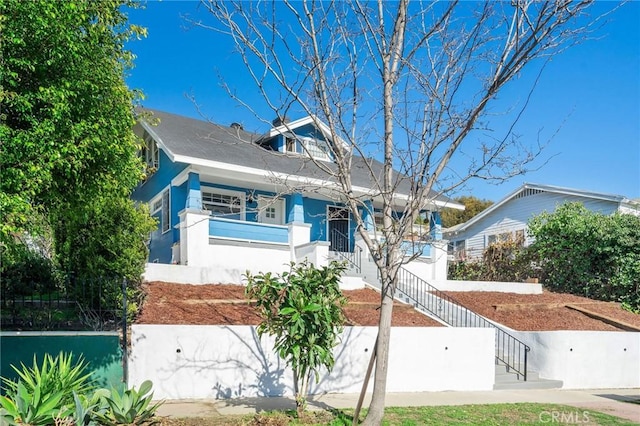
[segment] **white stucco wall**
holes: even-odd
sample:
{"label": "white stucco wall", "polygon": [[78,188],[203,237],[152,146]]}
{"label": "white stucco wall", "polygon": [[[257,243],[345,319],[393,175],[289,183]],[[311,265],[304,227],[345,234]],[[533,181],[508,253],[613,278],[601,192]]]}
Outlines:
{"label": "white stucco wall", "polygon": [[507,282],[481,281],[446,280],[434,280],[428,282],[433,286],[442,291],[460,292],[469,291],[499,292],[525,294],[542,294],[542,284]]}
{"label": "white stucco wall", "polygon": [[[286,364],[273,353],[271,338],[258,339],[255,327],[241,326],[133,325],[129,366],[129,384],[135,386],[148,379],[153,380],[155,397],[161,399],[204,398],[231,398],[236,397],[292,395],[292,375]],[[404,327],[392,329],[389,372],[387,391],[394,392],[463,390],[491,390],[494,382],[494,330],[435,327]],[[360,391],[376,334],[376,327],[347,327],[343,335],[343,341],[336,349],[336,363],[332,373],[322,375],[320,382],[310,387],[313,394],[333,392],[356,393]]]}
{"label": "white stucco wall", "polygon": [[529,354],[529,369],[538,372],[541,378],[563,380],[563,388],[572,389],[605,388],[633,388],[640,387],[640,332],[558,331],[546,331],[544,332],[516,332],[516,336],[532,348]]}

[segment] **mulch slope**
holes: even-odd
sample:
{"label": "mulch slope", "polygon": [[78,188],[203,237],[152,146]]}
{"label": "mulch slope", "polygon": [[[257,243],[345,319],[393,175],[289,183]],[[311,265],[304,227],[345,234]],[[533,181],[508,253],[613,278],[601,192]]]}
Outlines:
{"label": "mulch slope", "polygon": [[[544,291],[538,295],[529,295],[495,292],[447,292],[455,299],[473,311],[510,328],[522,331],[580,330],[605,331],[621,331],[621,328],[591,317],[580,311],[586,311],[604,316],[640,328],[640,315],[623,310],[618,303],[596,301],[578,296]],[[135,323],[142,324],[238,325],[258,325],[261,319],[250,301],[245,297],[245,286],[221,284],[193,285],[158,282],[145,283],[146,296],[141,313]],[[343,308],[347,321],[347,325],[378,326],[380,294],[372,289],[343,291],[349,303]],[[395,303],[392,326],[442,326],[438,322],[420,313],[407,304]]]}
{"label": "mulch slope", "polygon": [[[260,321],[260,317],[244,293],[245,287],[237,285],[217,284],[196,285],[159,282],[150,282],[145,284],[146,297],[143,303],[142,312],[135,322],[139,324],[232,325],[257,325]],[[380,294],[373,289],[360,289],[358,290],[342,291],[349,303],[343,308],[347,321],[347,325],[368,326],[378,326]],[[418,312],[408,305],[395,303],[391,326],[442,326],[438,322]]]}
{"label": "mulch slope", "polygon": [[586,311],[597,314],[640,328],[640,315],[622,309],[619,303],[598,301],[574,295],[544,291],[541,295],[527,295],[511,293],[489,292],[447,292],[450,296],[466,307],[479,314],[513,329],[523,331],[581,330],[602,331],[623,331],[620,328],[589,316],[579,311]]}

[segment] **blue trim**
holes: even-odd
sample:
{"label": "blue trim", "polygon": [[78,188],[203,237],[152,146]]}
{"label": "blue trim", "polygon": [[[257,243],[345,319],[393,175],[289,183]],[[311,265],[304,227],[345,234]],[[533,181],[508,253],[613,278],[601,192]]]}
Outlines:
{"label": "blue trim", "polygon": [[185,206],[186,209],[191,209],[202,210],[202,197],[199,173],[190,172],[188,173],[187,190],[187,194]]}
{"label": "blue trim", "polygon": [[271,243],[288,244],[288,227],[280,225],[271,225],[252,222],[233,220],[218,218],[210,218],[209,223],[209,236],[238,240],[267,242]]}
{"label": "blue trim", "polygon": [[302,194],[298,193],[290,194],[287,206],[287,223],[300,222],[304,222],[304,202]]}

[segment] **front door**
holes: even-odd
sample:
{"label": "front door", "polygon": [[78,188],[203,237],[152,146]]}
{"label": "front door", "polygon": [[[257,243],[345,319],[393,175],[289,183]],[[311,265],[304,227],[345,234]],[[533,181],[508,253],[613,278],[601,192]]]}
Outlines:
{"label": "front door", "polygon": [[329,206],[327,210],[328,224],[328,233],[330,244],[329,251],[346,252],[350,252],[349,225],[349,213],[346,208]]}
{"label": "front door", "polygon": [[282,225],[284,222],[284,206],[283,200],[278,198],[260,196],[258,200],[259,222],[267,224]]}

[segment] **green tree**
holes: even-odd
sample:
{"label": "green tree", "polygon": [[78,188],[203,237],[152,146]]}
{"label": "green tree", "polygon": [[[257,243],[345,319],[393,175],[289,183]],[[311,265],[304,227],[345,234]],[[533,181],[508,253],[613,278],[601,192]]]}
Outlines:
{"label": "green tree", "polygon": [[441,214],[442,227],[447,228],[465,222],[492,205],[493,205],[493,201],[482,199],[472,196],[461,196],[455,198],[453,200],[466,206],[464,210],[460,210],[448,208],[443,209]]}
{"label": "green tree", "polygon": [[[3,219],[0,229],[0,240],[3,252],[18,243],[16,236],[41,234],[41,229],[34,225],[33,216],[42,215],[54,235],[52,252],[60,265],[96,275],[114,271],[135,277],[131,264],[136,263],[137,275],[142,271],[141,255],[145,249],[139,242],[132,245],[136,249],[126,250],[124,245],[134,234],[143,241],[149,222],[143,219],[144,212],[125,202],[142,175],[143,167],[137,156],[138,142],[133,132],[135,94],[124,82],[125,72],[131,67],[133,55],[125,49],[125,43],[134,36],[144,35],[144,29],[128,24],[124,7],[134,5],[127,0],[91,1],[87,0],[43,1],[0,0],[0,27],[2,38],[0,61],[1,82],[0,139],[2,143],[0,161],[0,209]],[[75,246],[93,232],[91,250],[96,248],[98,237],[122,241],[117,250],[111,241],[104,242],[103,247],[110,246],[112,265],[101,263],[106,257],[99,253],[77,257],[77,253],[88,248]],[[115,216],[120,222],[108,222]],[[133,233],[130,226],[139,226]],[[81,230],[82,236],[74,235]]]}
{"label": "green tree", "polygon": [[530,247],[535,257],[544,285],[553,290],[572,293],[596,299],[621,302],[633,310],[640,310],[640,217],[617,213],[609,216],[590,211],[580,203],[568,203],[559,207],[552,213],[542,213],[529,221],[529,234],[535,238],[534,244]]}
{"label": "green tree", "polygon": [[247,295],[255,300],[263,320],[257,330],[260,336],[266,333],[275,337],[275,349],[293,370],[296,405],[299,417],[305,409],[309,383],[313,374],[318,382],[321,367],[331,370],[335,362],[332,349],[337,345],[344,321],[344,315],[341,308],[347,302],[339,288],[340,277],[346,267],[342,263],[333,262],[328,266],[319,269],[305,262],[298,265],[291,263],[291,272],[285,272],[281,275],[274,275],[270,273],[254,275],[247,272]]}

